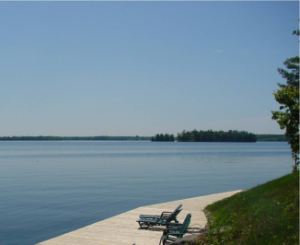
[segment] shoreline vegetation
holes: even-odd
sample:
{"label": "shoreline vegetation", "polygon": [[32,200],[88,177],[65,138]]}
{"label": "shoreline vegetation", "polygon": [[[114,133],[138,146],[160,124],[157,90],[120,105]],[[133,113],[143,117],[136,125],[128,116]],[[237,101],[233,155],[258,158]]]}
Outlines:
{"label": "shoreline vegetation", "polygon": [[257,140],[258,141],[275,141],[286,142],[288,141],[285,135],[283,134],[256,134]]}
{"label": "shoreline vegetation", "polygon": [[150,140],[150,137],[144,136],[6,136],[4,137],[0,137],[0,141],[75,141],[79,140],[86,141],[138,141],[143,141]]}
{"label": "shoreline vegetation", "polygon": [[[191,141],[178,140],[174,135],[170,134],[158,134],[152,137],[148,136],[89,136],[4,136],[0,137],[0,141],[150,141],[175,142],[173,141],[188,142],[197,142],[189,140]],[[273,142],[279,141],[279,142],[283,141],[287,141],[286,136],[279,134],[256,134],[256,141],[275,141]],[[242,142],[240,141],[218,141],[221,142]],[[216,141],[198,141],[201,142],[218,142]]]}
{"label": "shoreline vegetation", "polygon": [[231,130],[227,131],[217,131],[209,130],[203,131],[205,130],[196,131],[198,130],[195,130],[191,131],[182,131],[184,132],[178,134],[177,136],[177,140],[181,142],[256,142],[257,140],[256,136],[255,134],[244,131]]}
{"label": "shoreline vegetation", "polygon": [[152,136],[151,141],[173,141],[177,140],[179,142],[256,142],[257,140],[256,136],[255,134],[244,131],[240,131],[234,130],[225,131],[201,130],[185,131],[185,130],[180,133],[178,133],[176,138],[171,134],[156,134],[153,138]]}
{"label": "shoreline vegetation", "polygon": [[242,131],[232,130],[226,131],[218,130],[220,131],[206,130],[202,130],[198,131],[194,130],[192,131],[183,131],[177,134],[177,138],[172,134],[157,134],[151,138],[151,141],[174,142],[172,141],[185,142],[245,142],[268,141],[288,141],[284,135],[274,134],[256,134],[250,133],[246,131]]}
{"label": "shoreline vegetation", "polygon": [[299,171],[292,173],[239,193],[233,196],[214,203],[207,206],[204,210],[208,219],[208,230],[206,234],[190,244],[204,245],[209,244],[298,244],[299,238]]}

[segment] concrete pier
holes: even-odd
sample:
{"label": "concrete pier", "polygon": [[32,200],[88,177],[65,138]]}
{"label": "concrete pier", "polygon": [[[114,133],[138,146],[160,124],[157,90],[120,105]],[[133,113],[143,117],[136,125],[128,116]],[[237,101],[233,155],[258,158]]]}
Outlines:
{"label": "concrete pier", "polygon": [[181,223],[183,221],[187,213],[192,213],[192,218],[190,228],[195,229],[199,229],[204,228],[207,222],[203,210],[207,205],[237,193],[240,190],[214,194],[179,200],[140,207],[104,220],[95,223],[51,239],[45,241],[38,244],[49,245],[93,245],[97,244],[102,245],[133,245],[131,244],[140,245],[158,245],[162,234],[162,229],[140,230],[136,221],[140,214],[159,214],[163,211],[173,211],[179,204],[183,204],[183,211],[179,214],[178,219]]}

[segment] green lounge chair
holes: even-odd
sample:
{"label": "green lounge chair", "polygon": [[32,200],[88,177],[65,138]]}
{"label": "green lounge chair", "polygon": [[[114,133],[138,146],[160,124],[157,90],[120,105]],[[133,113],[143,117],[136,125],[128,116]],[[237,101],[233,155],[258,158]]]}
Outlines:
{"label": "green lounge chair", "polygon": [[173,221],[175,221],[175,223],[178,223],[177,216],[181,211],[182,209],[182,205],[180,204],[173,212],[169,212],[165,211],[160,214],[162,215],[140,215],[138,220],[137,221],[139,224],[140,228],[145,229],[145,228],[149,228],[151,226],[157,225],[162,226],[166,226]]}
{"label": "green lounge chair", "polygon": [[191,214],[187,214],[183,223],[181,224],[170,224],[164,231],[160,240],[160,241],[159,245],[162,243],[164,245],[165,245],[167,241],[174,241],[178,238],[184,237],[182,236],[186,233],[189,225],[191,221]]}

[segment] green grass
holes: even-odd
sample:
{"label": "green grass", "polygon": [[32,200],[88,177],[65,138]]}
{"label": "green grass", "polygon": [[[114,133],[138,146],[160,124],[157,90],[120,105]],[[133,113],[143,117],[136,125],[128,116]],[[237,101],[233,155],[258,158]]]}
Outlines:
{"label": "green grass", "polygon": [[280,178],[235,195],[231,197],[207,206],[205,210],[208,218],[208,234],[199,241],[200,244],[299,244],[299,171]]}

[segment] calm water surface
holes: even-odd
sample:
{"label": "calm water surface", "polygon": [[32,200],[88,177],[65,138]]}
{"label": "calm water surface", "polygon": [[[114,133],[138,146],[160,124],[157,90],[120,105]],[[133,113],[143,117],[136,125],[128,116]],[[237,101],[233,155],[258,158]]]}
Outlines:
{"label": "calm water surface", "polygon": [[68,141],[0,142],[0,244],[32,244],[50,238],[136,207],[142,205],[237,189],[244,189],[264,182],[287,173],[291,171],[291,159],[288,145],[282,142],[268,143],[180,143],[89,141]]}

